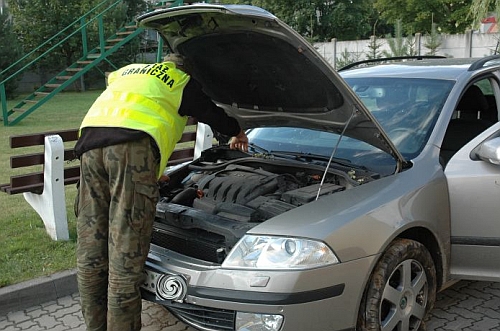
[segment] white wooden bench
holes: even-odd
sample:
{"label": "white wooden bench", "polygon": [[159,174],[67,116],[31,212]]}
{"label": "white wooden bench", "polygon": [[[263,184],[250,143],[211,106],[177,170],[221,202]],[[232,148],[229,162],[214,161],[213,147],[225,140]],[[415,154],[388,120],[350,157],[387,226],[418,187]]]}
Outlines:
{"label": "white wooden bench", "polygon": [[[10,177],[10,183],[0,184],[0,190],[8,194],[17,194],[22,193],[25,199],[40,216],[44,223],[47,232],[53,240],[69,240],[69,234],[67,220],[65,193],[65,185],[74,184],[79,180],[80,169],[79,165],[73,165],[79,161],[74,159],[73,149],[65,147],[64,142],[77,141],[77,129],[72,130],[56,131],[14,136],[10,136],[10,148],[23,148],[33,146],[42,146],[43,150],[37,153],[21,154],[10,157],[10,168],[31,167],[35,165],[43,165],[43,171],[31,172],[20,175],[14,175]],[[202,151],[212,146],[213,140],[213,133],[209,126],[190,118],[185,131],[170,158],[167,166],[175,166],[191,160],[200,156]]]}

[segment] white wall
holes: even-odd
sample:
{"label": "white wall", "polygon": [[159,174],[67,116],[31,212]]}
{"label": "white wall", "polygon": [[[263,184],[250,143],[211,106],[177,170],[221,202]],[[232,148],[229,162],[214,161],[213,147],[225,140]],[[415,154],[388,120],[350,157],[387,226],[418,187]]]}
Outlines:
{"label": "white wall", "polygon": [[[450,35],[441,35],[442,40],[436,55],[442,55],[455,58],[474,57],[482,57],[494,54],[499,38],[498,34],[479,33],[471,31],[464,34]],[[335,67],[335,59],[342,59],[342,53],[347,52],[353,60],[359,61],[367,59],[367,55],[370,51],[369,44],[370,40],[348,41],[340,41],[332,40],[332,42],[322,43],[315,43],[314,46],[325,59]],[[421,42],[415,46],[416,50],[420,49],[420,55],[426,55],[429,51],[424,45],[426,41],[426,37],[415,38]],[[381,54],[383,50],[391,52],[386,39],[377,39],[377,43],[382,46],[376,51]]]}

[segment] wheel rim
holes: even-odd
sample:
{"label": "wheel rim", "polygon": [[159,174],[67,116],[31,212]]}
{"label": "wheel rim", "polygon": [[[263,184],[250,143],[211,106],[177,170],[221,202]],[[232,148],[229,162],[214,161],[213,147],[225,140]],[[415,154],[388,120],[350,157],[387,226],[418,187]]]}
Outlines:
{"label": "wheel rim", "polygon": [[382,331],[399,331],[418,330],[424,316],[428,298],[428,283],[425,271],[421,263],[416,260],[405,260],[397,266],[390,276],[384,288],[380,305],[380,323]]}

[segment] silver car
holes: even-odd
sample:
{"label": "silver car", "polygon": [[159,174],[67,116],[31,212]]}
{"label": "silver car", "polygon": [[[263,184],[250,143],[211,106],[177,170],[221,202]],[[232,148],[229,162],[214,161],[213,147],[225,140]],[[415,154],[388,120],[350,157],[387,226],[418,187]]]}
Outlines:
{"label": "silver car", "polygon": [[438,292],[457,279],[500,280],[500,125],[497,120],[500,95],[500,57],[492,56],[481,59],[425,59],[356,67],[336,72],[303,38],[270,13],[252,6],[199,4],[156,11],[139,17],[139,25],[159,31],[171,51],[186,55],[192,63],[193,76],[202,83],[208,95],[246,128],[251,142],[249,153],[232,150],[222,144],[204,151],[199,159],[169,171],[170,184],[162,189],[143,289],[143,298],[163,305],[179,319],[200,330],[291,331],[318,330],[416,330],[422,327]]}

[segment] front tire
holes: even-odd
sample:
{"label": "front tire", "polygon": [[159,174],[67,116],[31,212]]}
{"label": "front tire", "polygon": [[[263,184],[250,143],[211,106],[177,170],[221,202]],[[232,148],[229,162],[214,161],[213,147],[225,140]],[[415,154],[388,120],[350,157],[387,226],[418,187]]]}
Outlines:
{"label": "front tire", "polygon": [[390,245],[377,264],[372,274],[365,290],[358,315],[358,330],[369,331],[416,331],[424,328],[424,319],[433,306],[436,298],[436,273],[434,263],[428,250],[421,243],[407,239],[397,239]]}

